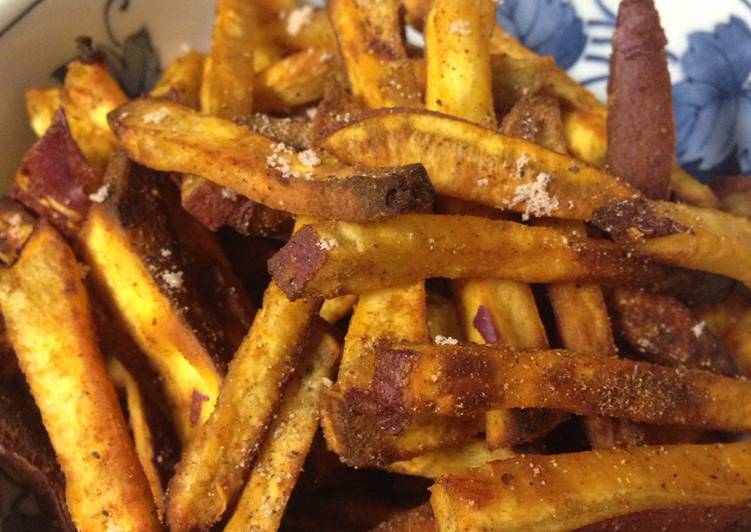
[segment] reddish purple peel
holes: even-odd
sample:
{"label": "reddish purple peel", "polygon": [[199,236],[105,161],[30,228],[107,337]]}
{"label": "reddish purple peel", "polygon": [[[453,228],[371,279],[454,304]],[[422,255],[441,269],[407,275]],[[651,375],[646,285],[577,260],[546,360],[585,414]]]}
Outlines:
{"label": "reddish purple peel", "polygon": [[191,399],[190,416],[189,418],[191,425],[195,425],[199,422],[203,405],[203,402],[208,401],[210,398],[207,396],[194,389],[192,395]]}
{"label": "reddish purple peel", "polygon": [[487,344],[494,344],[500,342],[500,334],[494,323],[493,318],[489,310],[484,305],[480,305],[473,320],[473,326],[481,335]]}
{"label": "reddish purple peel", "polygon": [[42,138],[35,143],[26,155],[18,171],[9,195],[39,215],[47,218],[58,228],[69,235],[74,233],[85,216],[91,203],[89,195],[97,190],[101,181],[84,157],[71,133],[64,113],[61,108],[56,114],[52,123]]}

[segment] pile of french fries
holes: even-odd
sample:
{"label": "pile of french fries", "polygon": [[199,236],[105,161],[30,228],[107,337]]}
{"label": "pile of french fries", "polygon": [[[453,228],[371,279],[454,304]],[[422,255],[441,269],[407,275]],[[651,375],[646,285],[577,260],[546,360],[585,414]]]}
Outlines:
{"label": "pile of french fries", "polygon": [[[209,52],[192,51],[170,64],[152,92],[129,100],[94,49],[69,64],[63,86],[27,91],[30,123],[37,135],[0,207],[0,306],[3,328],[0,356],[0,460],[5,471],[35,492],[50,531],[377,530],[386,531],[751,530],[751,444],[738,437],[751,431],[751,188],[748,177],[722,179],[714,191],[677,167],[664,35],[652,0],[622,0],[613,45],[608,106],[603,105],[546,57],[539,57],[497,27],[493,0],[329,0],[325,11],[287,0],[218,0]],[[424,34],[424,48],[404,41],[406,23]]]}

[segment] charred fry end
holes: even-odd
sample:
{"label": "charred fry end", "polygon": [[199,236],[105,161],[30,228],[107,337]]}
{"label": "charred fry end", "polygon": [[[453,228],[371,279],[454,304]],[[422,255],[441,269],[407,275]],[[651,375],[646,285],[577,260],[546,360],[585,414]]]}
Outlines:
{"label": "charred fry end", "polygon": [[597,227],[609,233],[617,242],[627,242],[647,238],[655,238],[679,233],[690,232],[689,228],[668,217],[660,216],[654,207],[648,200],[641,198],[636,198],[609,203],[595,211],[592,218],[592,223]]}

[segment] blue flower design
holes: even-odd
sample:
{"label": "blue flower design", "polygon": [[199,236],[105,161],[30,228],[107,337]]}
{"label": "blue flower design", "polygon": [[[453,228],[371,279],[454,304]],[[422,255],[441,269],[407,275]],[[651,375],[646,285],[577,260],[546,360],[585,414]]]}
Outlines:
{"label": "blue flower design", "polygon": [[497,20],[508,32],[534,51],[541,55],[553,56],[561,68],[567,69],[574,65],[583,52],[586,42],[582,20],[578,17],[572,3],[564,0],[505,0],[497,10]]}
{"label": "blue flower design", "polygon": [[680,162],[702,172],[714,170],[714,174],[728,171],[733,165],[744,173],[751,172],[751,78],[751,28],[738,17],[732,16],[728,23],[716,25],[714,32],[694,32],[689,35],[689,48],[680,60],[687,79],[673,86],[673,95],[677,135],[677,154]]}

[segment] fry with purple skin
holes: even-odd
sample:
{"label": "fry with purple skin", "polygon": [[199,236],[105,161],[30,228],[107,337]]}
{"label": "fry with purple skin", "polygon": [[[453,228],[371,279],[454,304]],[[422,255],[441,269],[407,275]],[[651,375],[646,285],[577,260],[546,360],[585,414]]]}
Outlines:
{"label": "fry with purple skin", "polygon": [[672,95],[665,48],[667,42],[653,0],[625,0],[620,3],[613,43],[608,90],[609,105],[607,165],[612,173],[654,199],[668,199],[675,149],[675,129],[672,110]]}

